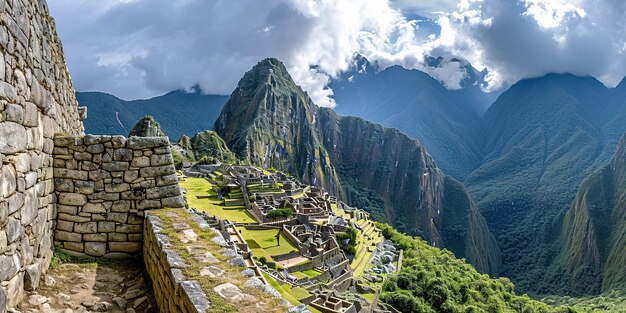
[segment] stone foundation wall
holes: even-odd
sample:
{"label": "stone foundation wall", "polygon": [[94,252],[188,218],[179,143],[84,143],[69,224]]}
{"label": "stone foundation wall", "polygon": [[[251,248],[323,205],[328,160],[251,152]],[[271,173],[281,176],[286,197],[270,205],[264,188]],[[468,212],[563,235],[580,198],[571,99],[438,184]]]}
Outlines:
{"label": "stone foundation wall", "polygon": [[189,265],[178,256],[176,252],[168,248],[170,244],[170,238],[162,232],[162,222],[157,216],[149,215],[145,218],[144,229],[145,239],[143,249],[143,254],[144,262],[147,270],[152,282],[152,286],[160,312],[180,312],[184,313],[197,312],[204,312],[210,307],[205,293],[198,282],[186,280],[184,275],[181,269]]}
{"label": "stone foundation wall", "polygon": [[88,136],[81,137],[55,137],[54,142],[54,178],[58,212],[54,244],[76,255],[115,258],[140,255],[142,251],[144,210],[160,208],[181,208],[185,206],[180,190],[167,137],[132,137],[128,139],[121,136]]}
{"label": "stone foundation wall", "polygon": [[32,290],[38,287],[41,274],[48,268],[52,254],[52,241],[54,217],[56,213],[52,165],[53,138],[55,133],[61,133],[77,135],[84,132],[73,87],[66,67],[62,46],[56,34],[54,22],[49,15],[45,0],[1,0],[0,5],[0,313],[6,312],[6,308],[15,306],[22,298],[24,289]]}

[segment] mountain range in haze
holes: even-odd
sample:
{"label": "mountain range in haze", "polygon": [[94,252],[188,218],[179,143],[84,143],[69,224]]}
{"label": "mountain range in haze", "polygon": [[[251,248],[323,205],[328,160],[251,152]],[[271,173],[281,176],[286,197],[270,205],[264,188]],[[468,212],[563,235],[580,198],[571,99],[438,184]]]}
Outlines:
{"label": "mountain range in haze", "polygon": [[[505,91],[489,106],[495,96],[480,92],[481,73],[467,66],[468,75],[460,90],[449,90],[425,73],[396,66],[379,71],[365,59],[357,56],[354,68],[331,83],[337,105],[335,110],[317,107],[292,80],[276,59],[265,60],[245,76],[231,96],[214,96],[176,91],[154,99],[126,102],[101,93],[78,93],[79,100],[96,119],[88,119],[85,124],[87,133],[122,131],[147,114],[155,115],[165,133],[174,139],[214,128],[238,157],[250,163],[278,168],[293,173],[306,182],[325,186],[354,205],[368,209],[376,218],[390,223],[405,232],[419,235],[464,257],[482,271],[511,277],[521,291],[533,294],[596,294],[624,284],[624,266],[613,266],[623,260],[623,250],[612,248],[623,239],[623,203],[619,200],[624,191],[620,174],[592,174],[611,166],[618,168],[613,156],[620,137],[626,130],[626,82],[609,89],[593,78],[562,74],[551,74],[518,82]],[[616,201],[600,202],[607,195]],[[124,126],[118,128],[117,115]]]}

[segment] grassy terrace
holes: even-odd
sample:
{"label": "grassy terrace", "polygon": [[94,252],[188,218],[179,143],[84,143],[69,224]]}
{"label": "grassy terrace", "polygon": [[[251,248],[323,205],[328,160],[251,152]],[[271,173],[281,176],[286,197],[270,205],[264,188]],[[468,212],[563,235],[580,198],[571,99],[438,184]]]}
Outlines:
{"label": "grassy terrace", "polygon": [[[357,237],[356,254],[349,267],[353,270],[355,278],[361,276],[364,272],[372,255],[375,245],[379,243],[383,238],[379,231],[376,228],[372,221],[362,219],[354,221],[361,229]],[[331,208],[336,215],[342,217],[348,221],[353,219],[343,209],[339,209],[336,204],[331,204]]]}
{"label": "grassy terrace", "polygon": [[[265,278],[271,286],[279,292],[283,297],[286,300],[293,305],[299,305],[301,304],[299,300],[307,297],[311,295],[309,292],[302,288],[298,287],[292,288],[292,286],[288,284],[281,285],[270,276],[263,272]],[[321,312],[310,306],[306,306],[310,311],[314,313],[319,313]]]}
{"label": "grassy terrace", "polygon": [[[243,223],[257,222],[244,206],[226,206],[223,200],[217,199],[217,194],[212,188],[212,184],[204,178],[195,178],[187,177],[179,183],[181,187],[187,189],[187,201],[190,207],[195,208],[200,211],[203,211],[210,215],[214,216],[234,222]],[[209,198],[198,199],[197,196],[209,196]]]}
{"label": "grassy terrace", "polygon": [[[231,265],[227,262],[229,258],[215,252],[221,250],[220,246],[211,240],[214,236],[213,232],[202,229],[193,221],[189,212],[179,209],[163,209],[159,210],[150,210],[147,214],[155,215],[163,221],[163,229],[162,233],[170,238],[171,247],[189,266],[182,269],[186,279],[197,280],[209,299],[211,305],[207,312],[246,312],[260,310],[264,312],[284,312],[286,307],[279,305],[280,299],[276,299],[257,289],[244,286],[248,278],[241,274],[242,268]],[[198,236],[194,244],[200,246],[209,251],[220,261],[217,265],[225,271],[224,275],[214,278],[199,275],[200,270],[207,265],[195,261],[194,256],[187,249],[188,243],[183,243],[180,239],[180,234],[173,229],[174,223],[187,223]],[[257,301],[242,301],[238,303],[228,303],[213,290],[214,287],[227,282],[237,285],[242,291],[255,297]]]}
{"label": "grassy terrace", "polygon": [[280,239],[280,246],[276,239],[279,229],[259,230],[248,230],[243,227],[238,227],[237,229],[246,241],[255,258],[259,258],[262,256],[266,258],[266,260],[271,261],[271,255],[277,255],[297,251],[297,249],[287,238],[284,234],[281,234]]}

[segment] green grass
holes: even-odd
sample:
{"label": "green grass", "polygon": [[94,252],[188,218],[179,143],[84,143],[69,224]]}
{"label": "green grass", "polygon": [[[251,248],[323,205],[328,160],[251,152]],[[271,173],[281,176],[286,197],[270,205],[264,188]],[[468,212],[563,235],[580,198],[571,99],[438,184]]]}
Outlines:
{"label": "green grass", "polygon": [[[305,289],[298,287],[292,288],[292,286],[288,284],[281,285],[277,282],[270,276],[263,272],[263,275],[270,285],[280,293],[283,298],[293,305],[300,305],[299,299],[303,299],[311,295]],[[321,313],[320,311],[315,309],[310,306],[306,307],[313,313]]]}
{"label": "green grass", "polygon": [[[287,238],[284,234],[281,234],[280,241],[280,245],[278,245],[275,237],[278,233],[278,229],[260,230],[248,230],[243,227],[237,229],[240,230],[242,235],[245,240],[254,240],[258,244],[260,248],[255,250],[264,250],[266,255],[277,255],[297,251],[297,247],[292,244]],[[260,257],[259,253],[254,255]]]}
{"label": "green grass", "polygon": [[[212,184],[204,178],[186,178],[186,180],[180,182],[180,187],[187,189],[187,201],[190,207],[195,208],[200,211],[203,211],[210,215],[215,216],[219,218],[228,220],[233,222],[246,223],[257,222],[244,206],[225,206],[222,201],[217,199],[217,193],[212,190]],[[203,196],[209,195],[211,198],[199,199],[197,197],[198,195]]]}

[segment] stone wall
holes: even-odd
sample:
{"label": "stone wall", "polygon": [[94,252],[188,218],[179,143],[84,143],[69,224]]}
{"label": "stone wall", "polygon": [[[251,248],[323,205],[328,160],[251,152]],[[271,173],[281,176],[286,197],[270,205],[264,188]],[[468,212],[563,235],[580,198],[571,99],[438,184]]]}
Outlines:
{"label": "stone wall", "polygon": [[151,279],[153,289],[157,303],[160,312],[180,312],[184,313],[195,312],[205,312],[209,307],[209,302],[205,293],[198,282],[194,280],[186,280],[181,268],[189,266],[175,251],[169,249],[171,238],[163,233],[163,228],[161,219],[153,215],[148,215],[145,220],[144,225],[145,240],[143,250],[143,256],[147,271]]}
{"label": "stone wall", "polygon": [[52,255],[52,232],[55,213],[52,162],[53,138],[56,133],[79,134],[83,132],[74,91],[65,63],[63,49],[56,34],[54,22],[49,15],[45,1],[21,0],[2,0],[0,4],[0,312],[5,312],[6,307],[12,307],[21,300],[24,289],[32,290],[38,286],[41,273],[47,269]]}
{"label": "stone wall", "polygon": [[144,210],[160,208],[181,208],[185,206],[180,190],[167,137],[132,137],[128,139],[121,136],[94,136],[89,135],[82,137],[71,136],[54,138],[54,177],[58,214],[54,241],[55,245],[80,256],[108,257],[115,258],[140,255],[142,251]]}

